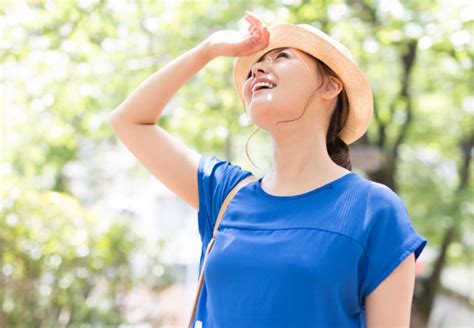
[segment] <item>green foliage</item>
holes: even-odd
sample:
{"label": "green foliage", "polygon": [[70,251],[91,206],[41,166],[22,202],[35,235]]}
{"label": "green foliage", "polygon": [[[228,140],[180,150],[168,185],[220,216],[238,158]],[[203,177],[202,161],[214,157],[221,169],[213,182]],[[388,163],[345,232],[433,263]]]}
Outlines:
{"label": "green foliage", "polygon": [[[79,323],[117,325],[122,322],[123,295],[132,287],[142,283],[157,290],[173,283],[172,273],[151,275],[140,281],[130,278],[130,255],[140,247],[140,241],[129,231],[128,222],[117,219],[105,227],[99,214],[90,213],[71,193],[63,168],[72,161],[88,161],[79,152],[84,141],[94,144],[117,142],[108,120],[108,114],[151,74],[216,30],[238,28],[245,10],[249,9],[261,15],[268,25],[280,22],[309,23],[342,41],[351,51],[355,60],[367,75],[373,90],[379,121],[373,120],[367,133],[370,144],[380,143],[380,124],[387,125],[382,134],[386,141],[380,149],[385,159],[391,156],[390,149],[406,119],[405,108],[412,104],[413,118],[399,151],[396,180],[416,227],[435,247],[449,223],[459,222],[466,232],[474,215],[472,196],[472,170],[466,189],[458,190],[460,173],[465,159],[459,145],[473,134],[472,90],[474,53],[472,43],[473,20],[466,9],[468,2],[456,1],[447,6],[438,1],[302,1],[298,0],[220,1],[27,1],[23,7],[16,1],[3,0],[0,10],[2,46],[0,50],[2,97],[0,121],[2,166],[0,181],[0,326],[52,326]],[[212,62],[180,90],[169,105],[169,111],[160,117],[158,124],[202,153],[213,153],[254,170],[245,159],[245,142],[255,127],[244,123],[245,110],[233,87],[232,72],[233,58],[219,58]],[[261,132],[252,139],[251,158],[270,158],[269,136]],[[417,41],[417,52],[409,80],[404,80],[403,55],[412,40]],[[469,243],[461,240],[450,254],[453,263],[469,261]],[[147,250],[147,255],[160,273],[159,256]],[[401,96],[401,90],[409,83],[408,97]]]}
{"label": "green foliage", "polygon": [[126,221],[115,220],[110,224],[104,226],[100,216],[89,212],[82,207],[76,199],[67,194],[50,191],[41,192],[33,189],[17,178],[2,174],[0,188],[0,327],[49,327],[57,325],[84,323],[117,325],[122,322],[122,299],[133,283],[129,266],[130,254],[140,245],[138,237],[131,232]]}

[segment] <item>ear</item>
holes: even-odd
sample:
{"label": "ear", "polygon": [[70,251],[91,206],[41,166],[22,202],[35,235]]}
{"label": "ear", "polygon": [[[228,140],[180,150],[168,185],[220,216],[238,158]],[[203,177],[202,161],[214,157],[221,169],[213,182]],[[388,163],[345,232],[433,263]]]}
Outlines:
{"label": "ear", "polygon": [[321,96],[321,98],[329,100],[329,99],[336,98],[343,88],[343,83],[337,78],[333,76],[328,76],[327,79],[325,87]]}

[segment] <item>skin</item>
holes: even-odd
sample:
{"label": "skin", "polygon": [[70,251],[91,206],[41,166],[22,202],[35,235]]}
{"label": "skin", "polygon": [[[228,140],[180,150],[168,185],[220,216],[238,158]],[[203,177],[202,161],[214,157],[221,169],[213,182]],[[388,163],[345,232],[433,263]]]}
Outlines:
{"label": "skin", "polygon": [[[288,195],[297,194],[310,190],[348,172],[332,163],[325,150],[325,132],[327,128],[328,112],[334,105],[334,99],[340,88],[336,79],[314,96],[302,117],[305,102],[319,84],[320,78],[315,72],[314,59],[297,50],[291,50],[293,57],[276,59],[276,53],[271,53],[263,62],[254,66],[255,74],[269,74],[279,86],[270,93],[271,97],[261,95],[253,99],[247,94],[246,106],[250,117],[261,127],[267,130],[273,137],[275,168],[262,180],[262,186],[267,192],[277,195]],[[269,40],[269,31],[259,17],[248,11],[245,18],[251,25],[247,35],[237,37],[233,31],[217,31],[197,47],[180,56],[142,82],[109,116],[115,133],[128,148],[152,174],[177,195],[195,209],[199,210],[199,196],[196,175],[201,154],[179,142],[156,124],[165,106],[176,92],[212,59],[218,56],[241,56],[250,54],[265,48]],[[366,299],[367,327],[409,327],[409,320],[415,273],[414,257],[412,253]]]}
{"label": "skin", "polygon": [[401,262],[399,266],[395,268],[389,276],[379,284],[375,290],[366,298],[366,327],[371,328],[410,328],[410,316],[415,283],[415,260],[414,253],[411,253],[405,260]]}
{"label": "skin", "polygon": [[[303,193],[325,184],[350,172],[333,162],[327,152],[326,145],[326,134],[330,116],[343,86],[341,81],[332,77],[326,80],[324,86],[320,90],[316,90],[323,78],[318,74],[315,58],[295,48],[289,48],[280,52],[276,48],[263,56],[262,60],[252,66],[252,76],[243,84],[243,94],[247,113],[250,119],[261,128],[269,132],[272,137],[274,164],[271,170],[262,180],[262,186],[268,193],[276,195],[291,195]],[[277,86],[272,89],[259,92],[253,95],[251,89],[251,83],[258,77],[265,77],[275,82]]]}
{"label": "skin", "polygon": [[[337,78],[330,78],[319,91],[314,92],[321,82],[314,58],[297,49],[290,48],[286,51],[290,57],[280,56],[277,49],[266,54],[252,68],[252,75],[242,86],[247,114],[252,121],[271,135],[273,146],[273,166],[269,173],[263,178],[261,187],[269,194],[278,195],[291,195],[300,194],[323,185],[350,172],[331,161],[326,149],[326,134],[331,112],[336,103],[337,96],[343,85]],[[365,300],[366,310],[366,324],[368,328],[409,327],[411,308],[415,282],[415,260],[413,252],[383,281],[377,287]],[[251,25],[249,32],[260,37],[255,43],[268,43],[268,30],[260,18],[251,12],[246,12],[246,19]],[[255,77],[267,77],[277,84],[276,88],[264,91],[252,96],[250,85]],[[307,100],[309,106],[304,110]]]}

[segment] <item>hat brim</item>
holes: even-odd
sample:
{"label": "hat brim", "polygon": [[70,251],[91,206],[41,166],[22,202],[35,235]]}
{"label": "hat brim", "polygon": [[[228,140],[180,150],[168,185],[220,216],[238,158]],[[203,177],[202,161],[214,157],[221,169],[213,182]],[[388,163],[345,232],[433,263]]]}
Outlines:
{"label": "hat brim", "polygon": [[349,103],[349,114],[345,125],[338,136],[347,144],[353,143],[365,133],[372,117],[373,111],[373,97],[369,82],[362,70],[353,62],[350,52],[341,44],[336,42],[326,34],[315,27],[305,24],[276,24],[269,27],[270,37],[269,44],[263,49],[249,56],[237,57],[233,67],[234,86],[243,101],[242,87],[253,64],[267,52],[277,48],[290,47],[303,51],[319,59],[332,69],[339,77],[343,83]]}

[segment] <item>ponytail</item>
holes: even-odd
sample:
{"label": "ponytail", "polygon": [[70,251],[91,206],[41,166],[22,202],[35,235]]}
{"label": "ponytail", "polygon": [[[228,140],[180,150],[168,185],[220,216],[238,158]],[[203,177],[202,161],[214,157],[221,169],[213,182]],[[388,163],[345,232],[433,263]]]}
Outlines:
{"label": "ponytail", "polygon": [[348,109],[349,109],[347,96],[344,89],[338,95],[337,104],[331,116],[326,138],[326,144],[328,153],[333,162],[340,166],[352,171],[351,159],[348,145],[340,138],[338,134],[342,129],[348,116]]}

